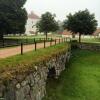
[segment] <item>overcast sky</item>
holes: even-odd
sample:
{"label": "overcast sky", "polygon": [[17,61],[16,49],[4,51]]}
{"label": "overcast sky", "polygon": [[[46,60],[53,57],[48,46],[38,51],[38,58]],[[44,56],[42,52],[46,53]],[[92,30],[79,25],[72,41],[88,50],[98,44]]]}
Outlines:
{"label": "overcast sky", "polygon": [[71,12],[72,13],[79,11],[77,10],[84,10],[85,8],[90,9],[88,10],[92,13],[95,13],[96,18],[99,22],[99,28],[100,26],[100,0],[27,0],[26,4],[25,5],[26,10],[27,8],[28,13],[32,11],[34,11],[37,15],[41,16],[41,14],[46,13],[44,12],[48,11],[52,13],[55,13],[57,17],[57,19],[62,21],[67,17],[65,16]]}

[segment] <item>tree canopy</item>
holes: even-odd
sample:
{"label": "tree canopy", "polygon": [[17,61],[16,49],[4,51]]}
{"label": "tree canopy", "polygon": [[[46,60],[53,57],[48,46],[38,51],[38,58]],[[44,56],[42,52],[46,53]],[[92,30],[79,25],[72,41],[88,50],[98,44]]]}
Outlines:
{"label": "tree canopy", "polygon": [[97,20],[95,19],[95,15],[94,14],[90,14],[90,13],[87,9],[83,11],[79,11],[74,14],[70,14],[68,15],[66,20],[65,20],[63,25],[64,29],[67,29],[73,33],[77,34],[78,32],[79,34],[79,41],[80,43],[81,35],[84,34],[86,35],[91,34],[96,30],[97,26]]}
{"label": "tree canopy", "polygon": [[46,12],[46,13],[42,15],[40,21],[38,22],[36,26],[37,26],[38,32],[44,32],[46,36],[47,39],[47,33],[52,32],[56,32],[54,31],[58,30],[59,26],[56,20],[55,19],[55,15],[51,14],[50,12]]}
{"label": "tree canopy", "polygon": [[0,0],[0,38],[2,38],[4,34],[14,34],[18,33],[16,34],[21,34],[25,32],[25,26],[27,19],[27,13],[24,7],[23,7],[26,1],[27,0]]}

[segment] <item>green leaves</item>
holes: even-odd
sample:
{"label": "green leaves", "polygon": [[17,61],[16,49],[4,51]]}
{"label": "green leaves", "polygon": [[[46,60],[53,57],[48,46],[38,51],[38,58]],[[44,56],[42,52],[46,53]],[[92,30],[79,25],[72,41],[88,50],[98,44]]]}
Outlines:
{"label": "green leaves", "polygon": [[88,35],[86,34],[91,34],[96,30],[97,26],[97,20],[95,20],[95,15],[94,14],[90,14],[90,12],[86,9],[87,10],[77,12],[74,14],[73,15],[71,14],[68,15],[66,20],[64,22],[64,26],[63,24],[64,29],[68,29],[68,30],[73,32],[74,33],[78,33]]}
{"label": "green leaves", "polygon": [[3,34],[17,34],[15,33],[20,34],[25,32],[25,26],[27,19],[27,13],[25,9],[23,7],[24,3],[25,5],[26,0],[0,0],[0,35]]}
{"label": "green leaves", "polygon": [[55,15],[53,15],[49,12],[46,12],[46,13],[42,15],[40,20],[37,24],[36,27],[37,25],[38,32],[42,32],[47,33],[56,31],[59,27],[58,24],[55,19]]}

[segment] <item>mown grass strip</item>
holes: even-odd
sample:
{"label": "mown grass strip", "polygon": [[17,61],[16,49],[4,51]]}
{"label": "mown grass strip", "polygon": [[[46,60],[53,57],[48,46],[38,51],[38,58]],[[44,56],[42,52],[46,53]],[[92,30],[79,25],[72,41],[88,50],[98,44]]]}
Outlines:
{"label": "mown grass strip", "polygon": [[14,56],[4,59],[0,59],[0,71],[4,70],[2,71],[9,69],[14,69],[12,68],[16,69],[21,67],[25,65],[26,66],[32,63],[32,64],[35,63],[36,63],[49,58],[53,56],[53,55],[57,55],[56,54],[61,52],[67,50],[68,46],[68,44],[67,43],[63,43],[61,44],[57,44],[59,45],[49,47],[44,49],[38,49],[37,51],[33,51],[26,53],[23,55],[18,55]]}

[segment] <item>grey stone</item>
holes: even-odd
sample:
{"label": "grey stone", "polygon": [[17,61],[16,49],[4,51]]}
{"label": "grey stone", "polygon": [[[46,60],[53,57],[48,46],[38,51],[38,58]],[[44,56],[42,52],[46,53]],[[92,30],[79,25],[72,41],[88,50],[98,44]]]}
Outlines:
{"label": "grey stone", "polygon": [[24,91],[23,93],[23,89],[20,89],[16,91],[16,99],[14,100],[24,100],[25,96]]}
{"label": "grey stone", "polygon": [[21,86],[19,82],[17,85],[16,83],[16,88],[19,89],[21,88]]}
{"label": "grey stone", "polygon": [[0,97],[2,97],[5,89],[5,86],[4,85],[0,85]]}
{"label": "grey stone", "polygon": [[[66,59],[70,59],[70,52],[67,53],[66,52],[60,53],[58,56],[51,58],[48,60],[42,63],[38,64],[38,66],[34,66],[35,70],[33,73],[33,71],[30,73],[25,73],[25,75],[21,75],[20,73],[17,77],[10,82],[6,84],[8,85],[4,88],[1,84],[2,88],[0,86],[0,97],[3,97],[3,93],[5,94],[4,96],[5,100],[42,100],[42,99],[46,94],[46,82],[49,70],[51,69],[49,68],[54,68],[56,73],[54,75],[55,78],[58,78],[61,73],[65,68]],[[6,88],[6,92],[5,90]]]}
{"label": "grey stone", "polygon": [[24,80],[23,82],[22,80],[21,86],[24,86],[28,84],[28,80]]}
{"label": "grey stone", "polygon": [[27,95],[28,95],[30,91],[30,87],[31,86],[27,85],[21,88],[24,94]]}
{"label": "grey stone", "polygon": [[14,84],[8,84],[7,88],[4,94],[4,96],[5,100],[15,100],[15,96],[16,98],[15,93],[15,89],[13,85]]}

